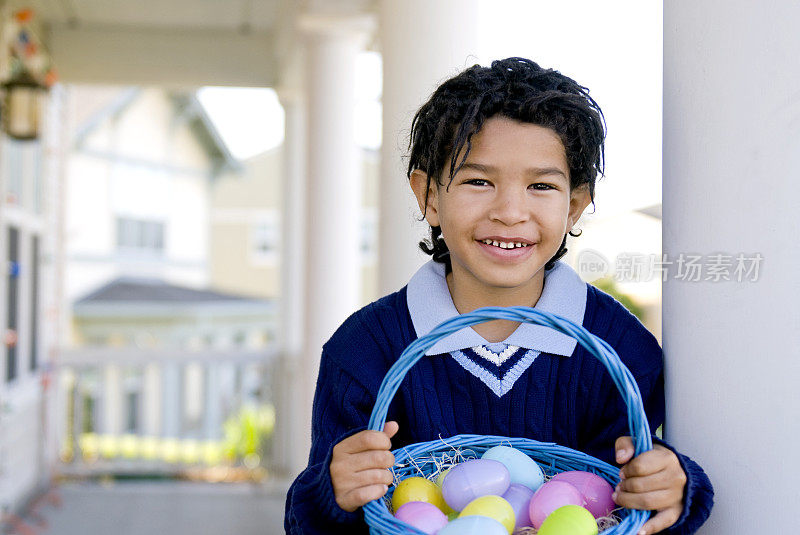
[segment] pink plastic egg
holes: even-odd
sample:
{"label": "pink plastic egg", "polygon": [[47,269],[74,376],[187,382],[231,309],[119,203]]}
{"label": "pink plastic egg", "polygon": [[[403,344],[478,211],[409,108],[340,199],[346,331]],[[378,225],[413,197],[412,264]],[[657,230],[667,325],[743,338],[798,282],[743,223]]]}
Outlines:
{"label": "pink plastic egg", "polygon": [[556,481],[550,480],[537,490],[531,500],[529,506],[529,513],[531,522],[534,527],[538,529],[550,513],[562,506],[567,505],[576,505],[581,506],[583,502],[582,494],[572,485],[564,481]]}
{"label": "pink plastic egg", "polygon": [[530,501],[535,492],[528,487],[518,483],[512,483],[506,492],[502,497],[512,506],[515,514],[515,530],[524,527],[529,527],[532,525],[530,521],[529,506]]}
{"label": "pink plastic egg", "polygon": [[568,471],[557,474],[552,480],[555,481],[564,481],[573,485],[582,495],[585,502],[583,506],[592,513],[595,518],[601,518],[609,515],[611,511],[617,507],[612,497],[613,489],[611,485],[603,478],[593,473],[581,471]]}
{"label": "pink plastic egg", "polygon": [[434,535],[449,522],[446,515],[435,506],[429,503],[412,501],[401,506],[395,513],[396,518],[430,535]]}
{"label": "pink plastic egg", "polygon": [[490,495],[502,496],[508,488],[510,483],[510,474],[505,465],[498,461],[485,459],[473,459],[457,465],[450,470],[444,479],[442,486],[442,492],[446,503],[454,510],[461,511],[469,502],[481,496]]}

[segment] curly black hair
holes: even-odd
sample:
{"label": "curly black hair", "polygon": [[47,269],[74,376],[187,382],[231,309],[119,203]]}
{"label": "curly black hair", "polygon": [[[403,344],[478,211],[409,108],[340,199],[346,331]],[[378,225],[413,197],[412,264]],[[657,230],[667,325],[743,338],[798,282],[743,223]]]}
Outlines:
{"label": "curly black hair", "polygon": [[[603,174],[606,127],[603,113],[586,88],[555,70],[542,68],[536,63],[525,58],[514,57],[492,62],[490,67],[475,65],[442,83],[413,117],[409,143],[410,154],[407,175],[410,180],[413,170],[421,170],[428,175],[427,189],[435,178],[438,187],[443,185],[442,176],[449,157],[449,185],[468,157],[472,146],[472,137],[480,131],[486,120],[496,115],[549,128],[558,134],[565,148],[570,174],[570,189],[587,184],[593,204],[595,181],[598,173]],[[430,229],[430,240],[421,241],[419,247],[434,260],[445,264],[448,274],[452,268],[448,249],[441,235],[441,228],[437,226]],[[565,235],[559,250],[544,266],[550,270],[567,251]],[[466,144],[461,160],[455,160]]]}

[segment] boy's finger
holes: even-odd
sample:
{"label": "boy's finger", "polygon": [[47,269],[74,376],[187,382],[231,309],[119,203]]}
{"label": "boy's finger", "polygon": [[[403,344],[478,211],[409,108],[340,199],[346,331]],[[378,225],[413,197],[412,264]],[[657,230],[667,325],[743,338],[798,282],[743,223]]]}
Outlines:
{"label": "boy's finger", "polygon": [[352,474],[352,484],[360,487],[378,484],[391,485],[394,481],[393,474],[390,470],[370,468],[365,470],[357,471]]}
{"label": "boy's finger", "polygon": [[630,436],[624,436],[618,438],[615,443],[616,459],[617,464],[626,464],[633,456],[635,451],[632,439]]}
{"label": "boy's finger", "polygon": [[626,478],[650,475],[661,471],[669,467],[669,457],[663,451],[657,450],[651,450],[642,453],[631,460],[620,470],[620,478]]}
{"label": "boy's finger", "polygon": [[671,507],[660,511],[648,520],[643,526],[638,533],[638,535],[649,535],[658,533],[674,524],[680,516],[682,510],[678,507]]}
{"label": "boy's finger", "polygon": [[399,424],[395,421],[389,421],[384,424],[383,433],[386,434],[390,439],[398,432],[399,428]]}
{"label": "boy's finger", "polygon": [[370,450],[352,454],[349,458],[349,466],[352,471],[357,471],[373,469],[389,469],[394,465],[395,459],[394,455],[389,450]]}
{"label": "boy's finger", "polygon": [[344,495],[339,503],[340,507],[346,511],[352,512],[369,502],[384,496],[388,490],[388,485],[377,484],[356,488],[348,492]]}
{"label": "boy's finger", "polygon": [[389,438],[384,432],[368,430],[356,434],[342,441],[340,444],[344,453],[350,453],[350,454],[373,450],[387,450],[391,449],[391,442]]}
{"label": "boy's finger", "polygon": [[619,505],[630,509],[651,510],[657,510],[672,506],[675,502],[675,498],[674,493],[670,490],[660,490],[643,493],[633,493],[620,490],[612,493],[612,499]]}
{"label": "boy's finger", "polygon": [[640,493],[658,490],[668,490],[674,488],[674,481],[671,475],[668,471],[662,471],[645,476],[627,477],[621,480],[617,489],[629,492]]}

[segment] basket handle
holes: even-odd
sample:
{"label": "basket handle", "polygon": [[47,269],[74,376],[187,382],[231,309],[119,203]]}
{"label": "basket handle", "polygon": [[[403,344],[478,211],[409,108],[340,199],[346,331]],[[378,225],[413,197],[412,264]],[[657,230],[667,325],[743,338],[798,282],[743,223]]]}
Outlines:
{"label": "basket handle", "polygon": [[616,351],[603,340],[566,318],[529,307],[517,306],[513,307],[485,307],[445,320],[428,333],[412,342],[402,353],[386,374],[379,389],[368,426],[369,430],[383,430],[389,405],[409,369],[424,356],[426,351],[440,340],[461,329],[492,320],[501,319],[547,326],[574,338],[603,364],[611,376],[627,406],[628,424],[635,447],[635,456],[652,449],[652,440],[639,388],[632,374],[621,361]]}

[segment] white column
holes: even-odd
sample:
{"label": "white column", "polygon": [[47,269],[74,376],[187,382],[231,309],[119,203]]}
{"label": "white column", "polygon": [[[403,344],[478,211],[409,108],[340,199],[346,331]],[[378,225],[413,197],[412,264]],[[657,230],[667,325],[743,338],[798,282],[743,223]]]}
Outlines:
{"label": "white column", "polygon": [[306,430],[303,442],[294,445],[298,450],[307,452],[310,441],[311,402],[316,382],[322,345],[349,314],[355,311],[359,303],[360,279],[360,255],[361,169],[355,137],[355,63],[369,25],[369,19],[308,17],[300,22],[306,37],[306,50],[308,166],[306,209],[307,261],[305,271],[305,308],[303,364],[303,380],[298,382],[297,403],[302,409],[301,426]]}
{"label": "white column", "polygon": [[307,461],[307,452],[298,451],[297,443],[303,443],[307,434],[306,421],[294,413],[299,402],[298,394],[312,395],[295,387],[300,379],[304,324],[303,306],[305,293],[304,284],[306,237],[306,189],[305,160],[307,152],[305,138],[306,115],[304,99],[298,90],[279,90],[279,97],[285,113],[285,131],[283,148],[281,282],[281,307],[279,337],[282,350],[278,361],[273,369],[273,390],[275,394],[276,416],[276,427],[274,435],[273,464],[277,470],[288,473],[295,473]]}
{"label": "white column", "polygon": [[207,363],[204,367],[204,376],[205,382],[203,390],[205,400],[203,414],[203,434],[205,440],[218,440],[222,435],[222,418],[221,393],[221,384],[220,365],[215,363]]}
{"label": "white column", "polygon": [[103,367],[102,383],[103,401],[102,407],[103,421],[102,433],[109,434],[119,434],[122,429],[123,406],[122,391],[121,371],[119,366],[114,364],[108,364]]}
{"label": "white column", "polygon": [[[734,255],[763,256],[757,280],[688,282],[671,278],[664,286],[664,343],[667,377],[667,440],[702,464],[716,488],[716,502],[711,518],[700,534],[795,533],[800,465],[796,444],[800,443],[800,309],[797,304],[800,252],[793,235],[800,226],[800,207],[796,185],[800,160],[800,62],[799,3],[771,2],[769,9],[747,0],[731,0],[721,9],[708,2],[664,2],[664,130],[663,179],[664,251],[674,261],[679,254]],[[703,268],[711,262],[704,255]]]}
{"label": "white column", "polygon": [[174,362],[164,362],[162,366],[161,375],[163,413],[161,436],[167,438],[177,438],[181,435],[182,403],[182,385],[183,379],[182,366]]}
{"label": "white column", "polygon": [[161,384],[161,368],[158,363],[148,363],[143,368],[143,383],[142,394],[143,398],[142,402],[143,410],[143,434],[149,436],[158,436],[161,429],[163,398]]}
{"label": "white column", "polygon": [[380,40],[383,59],[383,124],[379,220],[379,294],[383,295],[397,290],[406,284],[415,271],[430,257],[421,252],[418,246],[419,241],[428,235],[428,223],[416,221],[421,215],[406,176],[406,169],[400,158],[408,154],[408,137],[414,113],[428,98],[440,82],[477,62],[478,22],[478,0],[382,0],[380,4]]}

